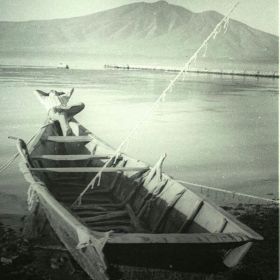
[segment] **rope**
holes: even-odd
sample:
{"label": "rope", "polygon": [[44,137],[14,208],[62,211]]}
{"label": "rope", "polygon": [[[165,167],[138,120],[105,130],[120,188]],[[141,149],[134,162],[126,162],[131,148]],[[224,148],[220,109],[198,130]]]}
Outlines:
{"label": "rope", "polygon": [[27,194],[27,200],[28,210],[31,211],[32,211],[33,208],[39,200],[38,196],[32,185],[32,183],[29,187]]}
{"label": "rope", "polygon": [[[17,152],[0,167],[0,174],[2,173],[9,168],[18,157],[19,155],[19,153]],[[48,123],[48,124],[41,126],[37,132],[27,141],[27,145],[31,143],[31,142],[37,135],[40,131],[42,129],[52,123]],[[14,140],[18,139],[14,137],[9,137],[11,139],[16,139]]]}
{"label": "rope", "polygon": [[[213,39],[215,40],[217,35],[220,33],[222,28],[221,25],[216,29],[216,30],[213,35]],[[226,18],[225,22],[227,20]]]}
{"label": "rope", "polygon": [[208,44],[205,44],[205,48],[204,52],[203,57],[206,57],[207,52]]}
{"label": "rope", "polygon": [[225,196],[226,193],[233,195],[232,196],[233,199],[235,196],[240,197],[246,197],[252,199],[260,200],[272,203],[279,204],[279,201],[271,199],[261,197],[247,194],[225,190],[208,186],[194,183],[189,182],[181,180],[177,180],[178,182],[196,187],[200,188],[200,192],[202,193],[202,189],[206,189],[208,192],[208,194],[210,190],[217,192],[223,192]]}
{"label": "rope", "polygon": [[208,42],[217,32],[224,22],[226,22],[230,15],[239,3],[237,2],[216,26],[213,30],[200,46],[185,64],[176,76],[170,81],[168,85],[159,96],[146,113],[139,121],[134,128],[132,128],[130,132],[127,136],[121,143],[116,150],[109,159],[103,166],[101,169],[80,194],[74,202],[72,206],[81,204],[83,195],[86,193],[89,188],[93,188],[98,179],[98,186],[100,186],[102,172],[111,162],[115,157],[114,163],[116,162],[120,154],[123,147],[130,139],[142,125],[152,114],[159,103],[164,101],[166,94],[171,91],[175,83],[181,76],[186,70],[188,70],[191,63],[195,62],[200,52],[205,46]]}
{"label": "rope", "polygon": [[224,29],[224,33],[226,33],[228,29],[229,22],[229,18],[228,17],[224,23],[224,27],[223,25]]}

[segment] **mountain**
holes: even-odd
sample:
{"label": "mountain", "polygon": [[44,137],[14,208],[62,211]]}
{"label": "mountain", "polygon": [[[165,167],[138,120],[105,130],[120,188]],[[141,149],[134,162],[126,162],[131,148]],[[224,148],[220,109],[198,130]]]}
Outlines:
{"label": "mountain", "polygon": [[[192,12],[182,7],[169,4],[163,0],[153,3],[139,2],[85,16],[65,19],[44,20],[21,22],[0,22],[0,51],[14,52],[18,51],[45,52],[88,53],[105,54],[157,56],[178,57],[189,56],[209,34],[223,16],[215,11],[207,11],[199,13]],[[278,37],[255,29],[235,20],[230,20],[227,32],[222,31],[208,46],[207,57],[212,58],[241,59],[253,60],[257,59],[278,60]]]}

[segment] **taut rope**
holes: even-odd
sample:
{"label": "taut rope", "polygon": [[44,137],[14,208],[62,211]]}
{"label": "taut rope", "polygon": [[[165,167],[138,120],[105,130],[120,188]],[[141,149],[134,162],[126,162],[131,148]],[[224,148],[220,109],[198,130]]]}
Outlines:
{"label": "taut rope", "polygon": [[168,85],[159,96],[156,100],[151,106],[151,107],[146,113],[143,118],[139,120],[135,127],[131,129],[131,130],[125,139],[121,143],[109,159],[103,166],[101,170],[97,173],[86,187],[79,195],[77,199],[74,201],[73,205],[81,205],[83,195],[87,192],[89,188],[93,188],[97,180],[98,186],[100,185],[101,177],[103,170],[112,162],[113,158],[115,163],[120,154],[123,147],[127,144],[130,139],[134,134],[140,127],[151,115],[160,102],[164,101],[166,94],[171,91],[175,83],[181,76],[187,69],[188,71],[190,64],[196,61],[197,57],[201,50],[207,47],[208,42],[212,37],[215,38],[222,28],[222,24],[225,31],[227,30],[230,15],[234,10],[239,3],[237,2],[222,19],[215,27],[213,30],[191,57],[189,59],[176,76],[170,81]]}
{"label": "taut rope", "polygon": [[279,201],[277,200],[270,199],[257,196],[246,194],[238,192],[235,192],[227,190],[216,188],[204,185],[193,183],[181,180],[177,180],[177,181],[186,185],[188,185],[193,186],[198,188],[203,189],[209,190],[217,192],[221,192],[233,195],[233,196],[237,196],[246,197],[252,199],[264,201],[269,203],[273,203],[279,205]]}

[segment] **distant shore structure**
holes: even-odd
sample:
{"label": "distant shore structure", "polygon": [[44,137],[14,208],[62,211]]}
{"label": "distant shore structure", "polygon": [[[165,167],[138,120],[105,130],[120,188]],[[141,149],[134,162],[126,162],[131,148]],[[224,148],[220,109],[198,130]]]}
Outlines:
{"label": "distant shore structure", "polygon": [[[244,76],[255,77],[260,78],[258,77],[269,78],[279,78],[279,73],[275,71],[273,72],[268,72],[256,70],[255,71],[249,70],[239,71],[241,70],[234,70],[212,69],[200,69],[192,68],[185,72],[193,73],[204,74],[229,75],[234,76]],[[106,64],[105,63],[104,68],[110,69],[131,70],[144,70],[155,71],[174,72],[178,72],[181,70],[174,68],[153,67],[145,66],[138,66],[120,65],[116,65]]]}
{"label": "distant shore structure", "polygon": [[60,64],[56,67],[59,69],[70,69],[69,65],[64,63],[58,63]]}

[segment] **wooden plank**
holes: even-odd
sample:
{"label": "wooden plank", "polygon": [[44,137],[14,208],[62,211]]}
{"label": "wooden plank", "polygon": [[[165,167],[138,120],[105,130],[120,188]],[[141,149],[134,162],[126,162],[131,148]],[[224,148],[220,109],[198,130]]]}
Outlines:
{"label": "wooden plank", "polygon": [[99,205],[90,205],[93,207],[85,208],[73,208],[72,211],[78,214],[80,213],[87,212],[105,212],[103,213],[107,212],[114,211],[114,209],[108,209],[104,207],[100,207]]}
{"label": "wooden plank", "polygon": [[74,199],[80,194],[81,190],[79,189],[75,189],[61,190],[55,189],[54,191],[56,195],[56,196],[58,199],[61,198],[67,198],[65,197],[69,198],[70,197]]}
{"label": "wooden plank", "polygon": [[178,201],[184,194],[186,191],[186,189],[183,189],[180,193],[176,194],[173,199],[167,206],[163,211],[161,214],[161,215],[155,224],[152,230],[153,233],[158,231],[158,230],[163,223],[164,222],[174,206]]}
{"label": "wooden plank", "polygon": [[100,226],[94,225],[89,225],[90,229],[91,229],[95,231],[99,231],[103,232],[112,230],[115,231],[126,233],[133,232],[133,231],[132,227],[128,226],[120,225],[114,225],[104,226],[98,225]]}
{"label": "wooden plank", "polygon": [[98,194],[107,194],[111,192],[108,188],[95,188],[91,190],[86,194],[88,195],[95,194],[93,195]]}
{"label": "wooden plank", "polygon": [[140,222],[136,215],[135,214],[131,206],[129,205],[131,204],[126,204],[126,208],[128,213],[130,217],[130,219],[132,224],[136,230],[137,231],[142,232],[146,232],[146,230],[142,227]]}
{"label": "wooden plank", "polygon": [[118,218],[128,217],[128,214],[126,210],[120,210],[118,211],[114,211],[104,214],[102,214],[97,216],[85,218],[82,218],[83,222],[94,222],[101,221],[110,220]]}
{"label": "wooden plank", "polygon": [[[51,180],[53,182],[56,184],[66,184],[71,183],[75,184],[79,184],[81,183],[79,182],[84,180],[81,180],[80,175],[80,174],[73,176],[74,174],[69,177],[68,175],[66,178],[66,175],[62,176],[64,174],[59,174],[59,176],[57,177],[52,177]],[[73,182],[74,179],[76,182]],[[78,179],[79,181],[78,183],[77,181]],[[72,182],[69,182],[70,181]]]}
{"label": "wooden plank", "polygon": [[193,210],[189,216],[180,228],[179,231],[180,232],[182,232],[188,229],[188,228],[191,224],[198,213],[203,205],[204,202],[202,201],[197,201],[193,209]]}
{"label": "wooden plank", "polygon": [[98,159],[109,159],[110,157],[110,155],[98,155],[84,154],[64,155],[55,155],[49,154],[47,155],[33,156],[32,159],[41,160],[43,159],[57,161],[72,161],[81,160]]}
{"label": "wooden plank", "polygon": [[119,173],[115,174],[114,178],[111,183],[109,187],[109,190],[112,192],[117,182],[121,175],[121,172],[117,172]]}
{"label": "wooden plank", "polygon": [[86,185],[85,183],[71,182],[57,182],[56,181],[55,186],[57,186],[57,189],[63,189],[61,190],[69,189],[73,189],[77,190],[79,189],[83,190]]}
{"label": "wooden plank", "polygon": [[223,218],[220,226],[217,230],[216,232],[222,233],[227,225],[228,224],[228,220],[225,218]]}
{"label": "wooden plank", "polygon": [[[81,200],[86,203],[86,202],[89,203],[110,203],[111,201],[111,199],[110,198],[98,197],[86,197]],[[77,197],[75,196],[71,197],[68,197],[64,198],[64,197],[57,199],[60,201],[67,203],[73,203]]]}
{"label": "wooden plank", "polygon": [[111,172],[111,173],[114,172],[123,171],[123,172],[148,170],[150,168],[146,167],[126,167],[128,168],[122,167],[107,167],[103,169],[102,167],[65,167],[53,168],[49,167],[51,168],[30,168],[31,171],[46,172],[68,173],[92,173],[90,172],[96,173],[102,170],[102,172],[106,173]]}
{"label": "wooden plank", "polygon": [[190,234],[180,233],[164,233],[160,234],[142,233],[135,233],[123,235],[121,234],[113,234],[109,236],[111,238],[106,242],[110,243],[129,244],[143,244],[147,243],[150,244],[154,243],[171,244],[188,243],[197,244],[204,243],[202,244],[221,243],[238,243],[241,245],[251,240],[251,238],[246,235],[242,233],[194,233]]}
{"label": "wooden plank", "polygon": [[105,211],[108,211],[108,209],[123,209],[124,207],[124,205],[123,204],[105,203],[99,203],[98,205],[94,204],[88,204],[84,203],[80,205],[72,207],[72,211],[73,209],[74,211],[78,209],[78,210],[82,210],[87,209],[85,210],[96,209],[101,209]]}
{"label": "wooden plank", "polygon": [[[92,226],[90,225],[99,226],[108,226],[112,228],[112,227],[121,226],[131,226],[130,220],[128,218],[126,219],[107,220],[103,220],[91,222],[85,222],[87,226]],[[82,221],[85,218],[81,218]]]}
{"label": "wooden plank", "polygon": [[104,215],[111,212],[114,212],[115,210],[106,211],[94,210],[86,210],[84,211],[73,211],[80,217],[90,217],[98,215]]}
{"label": "wooden plank", "polygon": [[89,136],[48,136],[46,140],[49,141],[59,143],[85,143],[89,142],[93,140],[93,138]]}
{"label": "wooden plank", "polygon": [[[83,188],[65,188],[61,189],[57,188],[54,190],[59,194],[60,194],[64,197],[71,195],[74,196],[72,195],[76,196],[79,195]],[[87,194],[88,195],[83,197],[91,197],[92,195],[96,195],[107,194],[111,192],[107,189],[92,189],[94,190],[90,190]]]}

